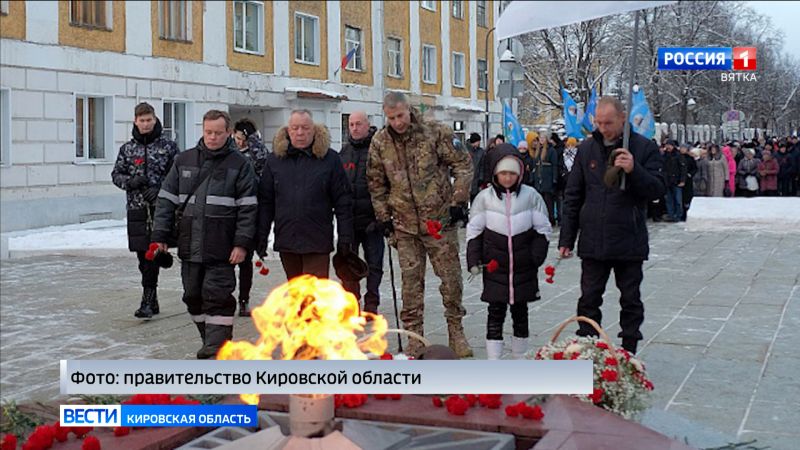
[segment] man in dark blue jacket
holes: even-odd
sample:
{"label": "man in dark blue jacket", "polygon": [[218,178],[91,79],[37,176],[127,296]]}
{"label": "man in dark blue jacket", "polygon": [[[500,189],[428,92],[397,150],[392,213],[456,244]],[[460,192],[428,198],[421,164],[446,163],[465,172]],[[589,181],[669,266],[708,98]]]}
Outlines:
{"label": "man in dark blue jacket", "polygon": [[[624,348],[634,353],[642,336],[639,328],[644,319],[644,307],[641,300],[640,287],[643,278],[642,265],[649,255],[649,244],[646,223],[646,207],[648,202],[665,194],[662,158],[656,144],[631,131],[629,149],[621,148],[626,114],[620,101],[612,97],[602,97],[597,104],[595,122],[598,129],[579,146],[565,192],[563,221],[559,244],[560,257],[569,258],[578,238],[578,256],[582,258],[581,293],[576,313],[601,323],[603,294],[612,269],[614,270],[616,283],[621,293],[620,334]],[[582,322],[577,334],[582,336],[596,335],[596,331]]]}
{"label": "man in dark blue jacket", "polygon": [[314,124],[311,112],[306,110],[296,110],[291,113],[288,126],[280,129],[273,140],[273,152],[269,154],[260,179],[258,195],[259,225],[257,252],[261,256],[265,255],[270,230],[275,222],[275,237],[273,249],[279,253],[288,280],[307,273],[324,279],[329,277],[330,254],[333,250],[333,217],[336,216],[338,235],[338,251],[345,253],[352,251],[353,237],[353,213],[351,189],[339,155],[330,148],[330,138],[326,127]]}

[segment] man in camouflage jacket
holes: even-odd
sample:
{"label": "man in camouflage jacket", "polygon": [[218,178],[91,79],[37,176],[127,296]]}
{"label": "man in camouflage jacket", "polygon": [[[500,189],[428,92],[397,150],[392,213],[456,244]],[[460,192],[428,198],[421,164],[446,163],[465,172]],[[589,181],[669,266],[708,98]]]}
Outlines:
{"label": "man in camouflage jacket", "polygon": [[[423,335],[424,323],[424,283],[426,264],[426,255],[430,257],[434,271],[441,280],[440,292],[442,296],[448,326],[449,344],[459,357],[469,357],[473,354],[464,335],[461,321],[465,313],[462,303],[462,279],[456,230],[459,222],[466,222],[465,205],[468,200],[473,171],[468,153],[454,149],[452,129],[441,124],[419,120],[417,112],[410,107],[404,94],[391,92],[384,99],[384,113],[389,125],[376,133],[370,146],[367,176],[376,217],[382,224],[391,245],[397,247],[401,269],[403,306],[401,316],[406,329]],[[441,235],[428,233],[428,221],[437,221],[444,226]],[[413,355],[419,351],[421,345],[417,339],[410,339],[407,354]]]}
{"label": "man in camouflage jacket", "polygon": [[140,308],[135,312],[135,316],[141,318],[149,318],[159,313],[157,290],[159,267],[153,262],[144,258],[150,242],[157,196],[161,185],[179,151],[177,144],[162,135],[162,126],[152,106],[146,103],[140,103],[136,108],[131,140],[121,147],[112,173],[112,182],[127,193],[127,226],[129,250],[137,254],[142,280],[143,292]]}

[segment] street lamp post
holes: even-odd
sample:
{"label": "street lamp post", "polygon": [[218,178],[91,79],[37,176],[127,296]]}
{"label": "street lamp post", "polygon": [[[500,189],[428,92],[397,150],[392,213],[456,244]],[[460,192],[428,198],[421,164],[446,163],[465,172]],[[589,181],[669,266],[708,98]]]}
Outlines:
{"label": "street lamp post", "polygon": [[488,78],[489,68],[488,52],[489,46],[489,36],[495,31],[495,27],[493,27],[486,33],[485,44],[485,53],[486,69],[484,73],[486,79],[485,102],[485,136],[484,145],[487,149],[490,135],[489,128],[489,76]]}

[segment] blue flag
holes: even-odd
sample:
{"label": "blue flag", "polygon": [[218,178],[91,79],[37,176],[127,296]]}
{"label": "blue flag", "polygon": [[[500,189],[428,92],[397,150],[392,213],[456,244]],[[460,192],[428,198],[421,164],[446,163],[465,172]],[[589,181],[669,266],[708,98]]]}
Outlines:
{"label": "blue flag", "polygon": [[503,126],[504,134],[507,143],[518,146],[519,142],[525,139],[523,135],[522,128],[513,113],[510,106],[503,102]]}
{"label": "blue flag", "polygon": [[578,110],[576,102],[574,100],[566,90],[567,89],[562,88],[562,99],[564,107],[563,111],[565,131],[568,137],[574,137],[579,139],[584,137],[577,116]]}
{"label": "blue flag", "polygon": [[629,120],[630,120],[633,131],[644,136],[649,139],[653,138],[655,134],[655,125],[654,118],[645,97],[643,90],[641,88],[633,94],[631,111]]}
{"label": "blue flag", "polygon": [[583,134],[588,136],[594,131],[595,127],[595,122],[594,124],[596,110],[597,96],[595,88],[592,88],[591,95],[590,99],[587,105],[581,122],[581,126]]}

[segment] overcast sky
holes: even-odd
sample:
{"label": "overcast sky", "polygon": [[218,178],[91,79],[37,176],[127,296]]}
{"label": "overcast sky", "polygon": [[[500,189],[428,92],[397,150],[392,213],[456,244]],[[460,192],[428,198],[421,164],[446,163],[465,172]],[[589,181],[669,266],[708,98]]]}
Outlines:
{"label": "overcast sky", "polygon": [[749,1],[747,4],[758,12],[771,18],[774,25],[785,33],[785,37],[783,50],[791,54],[800,60],[800,1]]}

